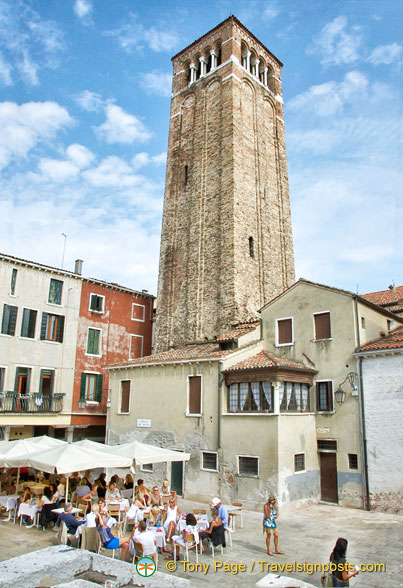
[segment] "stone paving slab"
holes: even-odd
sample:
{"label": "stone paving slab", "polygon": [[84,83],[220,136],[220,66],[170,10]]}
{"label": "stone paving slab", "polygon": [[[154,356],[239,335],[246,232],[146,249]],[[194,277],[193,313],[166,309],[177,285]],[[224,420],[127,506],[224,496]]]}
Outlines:
{"label": "stone paving slab", "polygon": [[[364,563],[385,564],[386,572],[362,573],[349,581],[352,588],[403,588],[402,569],[400,565],[403,560],[403,517],[396,515],[370,512],[323,504],[298,508],[295,512],[279,513],[279,547],[286,555],[271,557],[266,555],[265,541],[262,531],[262,515],[258,512],[244,511],[244,529],[240,529],[238,519],[236,531],[232,534],[233,547],[226,547],[223,557],[218,549],[216,553],[217,569],[208,549],[201,557],[199,562],[205,565],[202,571],[193,571],[193,567],[179,561],[175,575],[188,579],[195,588],[209,585],[230,588],[241,585],[246,588],[253,586],[273,570],[268,567],[272,564],[301,564],[326,563],[337,538],[344,537],[349,540],[348,561],[357,564]],[[39,531],[34,528],[28,529],[8,523],[0,522],[0,561],[53,544],[55,533],[51,531]],[[320,572],[310,573],[306,571],[285,572],[275,571],[279,575],[285,575],[315,586],[320,586]],[[180,499],[179,506],[184,513],[207,505]],[[166,572],[167,561],[160,556],[158,570]],[[237,564],[245,564],[245,571],[235,573]],[[190,563],[195,564],[195,555],[191,552]]]}

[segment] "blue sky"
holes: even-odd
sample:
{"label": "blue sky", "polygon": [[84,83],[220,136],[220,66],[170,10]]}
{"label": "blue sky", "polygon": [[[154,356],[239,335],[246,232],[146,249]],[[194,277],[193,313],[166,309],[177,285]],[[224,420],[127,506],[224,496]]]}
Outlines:
{"label": "blue sky", "polygon": [[363,293],[387,288],[393,282],[403,284],[402,177],[402,43],[403,3],[399,0],[347,0],[217,1],[53,0],[0,0],[0,252],[60,267],[66,238],[64,268],[73,270],[75,258],[84,259],[84,274],[156,293],[170,99],[171,57],[233,13],[285,64],[282,74],[296,269],[296,276]]}

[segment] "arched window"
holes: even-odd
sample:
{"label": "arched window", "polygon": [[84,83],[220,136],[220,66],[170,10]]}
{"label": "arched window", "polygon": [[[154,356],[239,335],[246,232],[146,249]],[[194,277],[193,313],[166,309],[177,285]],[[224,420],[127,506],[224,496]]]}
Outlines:
{"label": "arched window", "polygon": [[222,55],[221,46],[220,46],[216,48],[217,56],[217,68],[222,62]]}
{"label": "arched window", "polygon": [[253,237],[249,237],[249,253],[250,257],[254,258],[254,241]]}
{"label": "arched window", "polygon": [[251,52],[249,65],[249,69],[250,73],[255,74],[255,68],[257,60],[257,58],[255,52]]}
{"label": "arched window", "polygon": [[248,57],[249,51],[245,43],[242,43],[241,46],[241,62],[242,66],[246,69],[248,69]]}

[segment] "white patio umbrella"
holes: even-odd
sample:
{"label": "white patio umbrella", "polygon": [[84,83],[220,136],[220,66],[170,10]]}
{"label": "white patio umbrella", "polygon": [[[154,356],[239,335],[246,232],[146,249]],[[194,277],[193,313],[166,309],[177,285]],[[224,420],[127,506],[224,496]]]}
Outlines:
{"label": "white patio umbrella", "polygon": [[179,461],[188,461],[190,458],[190,454],[163,448],[152,445],[142,443],[138,441],[134,441],[120,445],[109,446],[112,453],[122,456],[131,457],[135,464],[141,465],[155,463]]}
{"label": "white patio umbrella", "polygon": [[[40,450],[46,450],[57,447],[61,447],[67,445],[66,441],[56,439],[45,435],[41,436],[0,442],[0,467],[17,467],[18,469],[17,473],[16,492],[18,492],[19,479],[20,473],[20,468],[29,465],[28,462],[30,456],[36,453]],[[21,460],[19,465],[13,465],[16,459]]]}
{"label": "white patio umbrella", "polygon": [[[50,473],[68,474],[73,471],[109,467],[123,468],[131,466],[132,460],[128,457],[112,454],[106,450],[102,451],[72,443],[44,451],[40,451],[29,456],[28,460],[22,463],[23,460],[17,458],[9,461],[12,467],[18,467],[22,465],[28,465],[36,469]],[[68,479],[67,477],[66,492],[66,501],[68,497]]]}

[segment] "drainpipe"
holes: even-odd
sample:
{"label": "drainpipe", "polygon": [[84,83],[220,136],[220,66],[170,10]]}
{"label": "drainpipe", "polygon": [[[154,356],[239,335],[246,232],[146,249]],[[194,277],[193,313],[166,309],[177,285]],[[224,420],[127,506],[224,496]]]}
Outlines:
{"label": "drainpipe", "polygon": [[[220,456],[220,469],[222,468],[222,464],[221,437],[221,416],[222,394],[222,387],[224,380],[224,378],[221,373],[222,362],[219,360],[218,367],[219,365],[218,380],[218,399],[217,422],[217,450]],[[222,483],[222,471],[218,477],[219,481],[219,494],[221,497]]]}
{"label": "drainpipe", "polygon": [[[364,394],[362,372],[362,358],[357,358],[356,362],[358,377],[358,392],[359,414],[360,450],[361,448],[362,480],[363,506],[364,510],[369,510],[370,508],[368,480],[367,444],[365,423]],[[354,294],[357,336],[357,349],[360,350],[360,338],[358,304],[358,296]]]}

